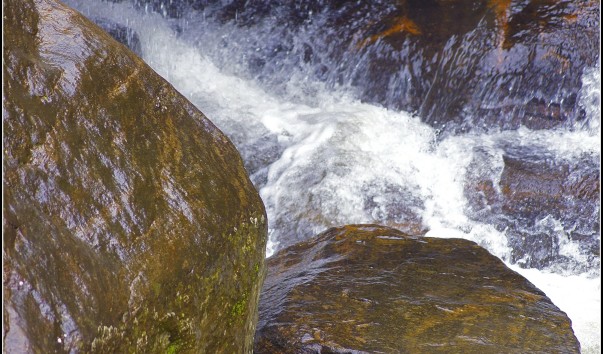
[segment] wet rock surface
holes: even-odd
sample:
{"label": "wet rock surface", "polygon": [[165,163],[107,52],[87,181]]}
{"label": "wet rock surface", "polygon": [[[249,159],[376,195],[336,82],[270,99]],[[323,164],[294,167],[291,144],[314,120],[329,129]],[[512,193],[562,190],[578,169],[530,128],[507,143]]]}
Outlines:
{"label": "wet rock surface", "polygon": [[91,22],[58,2],[47,0],[10,0],[4,3],[3,127],[4,135],[3,265],[4,315],[3,340],[7,352],[149,352],[251,352],[264,264],[267,231],[265,210],[245,171],[240,156],[229,140],[198,110],[136,56]]}
{"label": "wet rock surface", "polygon": [[548,151],[538,149],[526,154],[527,149],[521,148],[521,156],[512,148],[507,148],[501,157],[499,173],[488,171],[481,177],[478,165],[482,160],[478,157],[471,167],[469,182],[465,188],[465,194],[469,202],[470,215],[478,220],[487,221],[506,233],[512,251],[511,261],[527,268],[549,269],[557,271],[564,269],[579,273],[597,269],[600,264],[600,225],[599,221],[600,207],[600,164],[596,157],[585,154],[572,160],[555,158]]}
{"label": "wet rock surface", "polygon": [[542,352],[579,353],[580,347],[572,331],[569,319],[539,290],[524,278],[506,267],[501,261],[473,242],[459,239],[439,239],[408,235],[390,228],[373,225],[350,225],[327,230],[313,239],[282,250],[267,260],[268,270],[260,302],[260,312],[254,352],[259,353],[350,353],[403,352],[407,353],[448,352],[461,353]]}
{"label": "wet rock surface", "polygon": [[[282,1],[197,1],[137,0],[138,3],[168,16],[180,17],[200,10],[205,18],[255,29],[256,39],[245,38],[238,45],[257,49],[247,62],[251,71],[269,87],[282,88],[286,83],[273,74],[307,66],[316,78],[332,86],[351,85],[362,100],[392,108],[416,112],[429,124],[448,131],[484,130],[494,127],[513,129],[521,125],[536,129],[546,129],[562,125],[570,125],[585,118],[585,113],[577,103],[583,70],[596,65],[599,51],[600,2],[569,0],[527,0],[415,1],[411,0],[346,2],[326,0],[319,0],[301,3]],[[305,40],[300,41],[293,33],[307,33]]]}

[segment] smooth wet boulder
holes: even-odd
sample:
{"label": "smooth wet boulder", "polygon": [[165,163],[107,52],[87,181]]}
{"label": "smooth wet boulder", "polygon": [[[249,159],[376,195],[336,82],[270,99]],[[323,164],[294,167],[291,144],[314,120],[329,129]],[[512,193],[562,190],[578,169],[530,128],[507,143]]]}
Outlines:
{"label": "smooth wet boulder", "polygon": [[254,37],[243,36],[235,46],[245,49],[249,69],[271,89],[283,89],[288,83],[277,72],[289,72],[297,68],[332,86],[349,85],[362,100],[392,108],[416,112],[422,119],[435,127],[448,130],[478,130],[494,127],[514,129],[522,125],[536,129],[546,129],[587,119],[578,99],[584,71],[596,65],[599,57],[600,2],[591,0],[448,0],[348,1],[316,0],[303,2],[272,0],[249,1],[239,0],[225,2],[208,0],[135,0],[169,16],[179,17],[203,10],[203,17],[223,23],[230,22],[254,33]]}
{"label": "smooth wet boulder", "polygon": [[580,353],[580,346],[571,328],[570,320],[538,289],[523,277],[506,267],[501,261],[471,241],[410,236],[394,229],[375,225],[350,225],[330,229],[313,239],[282,250],[267,260],[268,270],[260,302],[260,312],[254,352],[261,353]]}
{"label": "smooth wet boulder", "polygon": [[177,352],[240,353],[252,351],[260,287],[263,277],[267,230],[264,206],[249,180],[240,156],[230,141],[195,107],[130,51],[80,14],[53,0],[10,0],[3,3],[4,57],[3,131],[4,135],[3,263],[4,315],[3,340],[6,352],[173,353]]}

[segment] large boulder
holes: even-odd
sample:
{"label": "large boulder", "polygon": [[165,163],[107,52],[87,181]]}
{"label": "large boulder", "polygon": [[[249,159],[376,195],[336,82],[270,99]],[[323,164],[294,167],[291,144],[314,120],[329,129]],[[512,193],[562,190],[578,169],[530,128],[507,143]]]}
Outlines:
{"label": "large boulder", "polygon": [[195,107],[130,51],[80,14],[53,0],[11,0],[3,2],[4,58],[3,128],[4,132],[3,268],[4,316],[3,339],[6,352],[95,352],[100,353],[251,352],[257,317],[257,305],[263,276],[267,228],[264,208],[245,171],[240,156],[229,140]]}
{"label": "large boulder", "polygon": [[260,302],[260,312],[255,347],[255,353],[424,353],[428,352],[475,353],[580,353],[580,346],[571,328],[570,320],[538,289],[523,277],[508,268],[498,259],[471,241],[459,239],[441,239],[407,235],[395,229],[373,225],[352,225],[330,229],[313,239],[282,250],[268,260],[268,271]]}

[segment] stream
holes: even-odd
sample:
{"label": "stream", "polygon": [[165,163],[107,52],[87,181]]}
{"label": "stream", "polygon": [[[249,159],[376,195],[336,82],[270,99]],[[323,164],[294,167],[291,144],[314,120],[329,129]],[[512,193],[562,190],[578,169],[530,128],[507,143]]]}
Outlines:
{"label": "stream", "polygon": [[[142,58],[216,124],[238,147],[248,171],[266,206],[269,223],[268,257],[281,248],[309,238],[333,226],[357,223],[377,223],[432,237],[461,238],[475,241],[545,292],[557,306],[568,314],[584,354],[601,351],[600,240],[600,199],[589,187],[600,184],[600,64],[586,67],[576,80],[582,85],[575,97],[577,109],[560,104],[559,113],[568,117],[563,124],[534,128],[520,116],[497,106],[501,101],[493,89],[479,98],[491,100],[475,108],[474,96],[415,80],[417,66],[429,67],[429,63],[412,62],[379,87],[366,80],[379,74],[369,61],[381,47],[381,39],[372,35],[364,44],[378,43],[360,55],[348,48],[338,53],[329,48],[348,32],[335,32],[326,25],[329,15],[310,7],[288,27],[289,13],[264,15],[235,13],[225,20],[222,8],[192,9],[174,19],[141,4],[70,0],[65,2],[90,18],[103,19],[128,27],[136,33]],[[443,62],[456,61],[459,50],[469,56],[489,42],[481,39],[478,21],[474,32],[462,28],[447,41],[434,35],[433,41],[441,41]],[[498,79],[467,81],[488,85],[523,85],[538,92],[538,82],[523,82]],[[538,186],[558,197],[550,197],[545,193],[520,199]],[[485,57],[482,64],[462,69],[483,72],[481,66],[497,59]],[[396,52],[411,57],[416,42]],[[548,97],[545,88],[533,97]],[[429,81],[438,82],[439,70]],[[417,103],[416,95],[426,98]],[[407,32],[414,28],[406,22]]]}

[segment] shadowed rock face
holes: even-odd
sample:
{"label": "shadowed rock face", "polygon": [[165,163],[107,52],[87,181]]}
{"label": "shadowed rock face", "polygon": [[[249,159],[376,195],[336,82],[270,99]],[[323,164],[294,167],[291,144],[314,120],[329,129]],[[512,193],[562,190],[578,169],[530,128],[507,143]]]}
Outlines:
{"label": "shadowed rock face", "polygon": [[308,241],[282,250],[268,260],[268,271],[260,302],[260,314],[254,352],[259,353],[395,353],[452,352],[456,353],[547,352],[579,353],[580,347],[572,331],[569,319],[539,290],[524,278],[507,268],[501,261],[473,242],[459,239],[439,239],[407,235],[395,229],[373,225],[351,225],[331,229]]}
{"label": "shadowed rock face", "polygon": [[137,55],[142,56],[142,51],[140,41],[138,35],[134,30],[130,28],[114,22],[108,19],[104,18],[92,18],[91,20],[96,24],[103,29],[119,42],[125,45],[132,51]]}
{"label": "shadowed rock face", "polygon": [[[238,26],[256,28],[259,33],[270,27],[272,32],[263,34],[257,43],[251,38],[248,65],[269,87],[280,87],[282,78],[273,78],[270,73],[290,70],[294,67],[309,65],[315,77],[331,85],[348,84],[354,88],[361,99],[391,108],[417,112],[422,119],[435,127],[456,131],[495,128],[513,129],[522,125],[535,129],[546,129],[561,125],[569,125],[585,118],[577,100],[584,69],[596,65],[599,54],[600,1],[574,0],[427,0],[359,1],[318,0],[302,2],[271,0],[250,1],[238,0],[223,2],[207,0],[135,0],[169,16],[179,17],[194,10],[203,10],[203,15],[221,22],[233,21]],[[305,37],[296,37],[296,33],[306,33]]]}
{"label": "shadowed rock face", "polygon": [[257,305],[263,274],[267,231],[264,207],[247,176],[240,157],[232,144],[204,115],[132,53],[92,23],[60,3],[49,0],[11,0],[4,3],[4,84],[3,121],[4,139],[3,262],[4,316],[3,339],[7,352],[95,352],[100,353],[251,352],[257,314]]}

